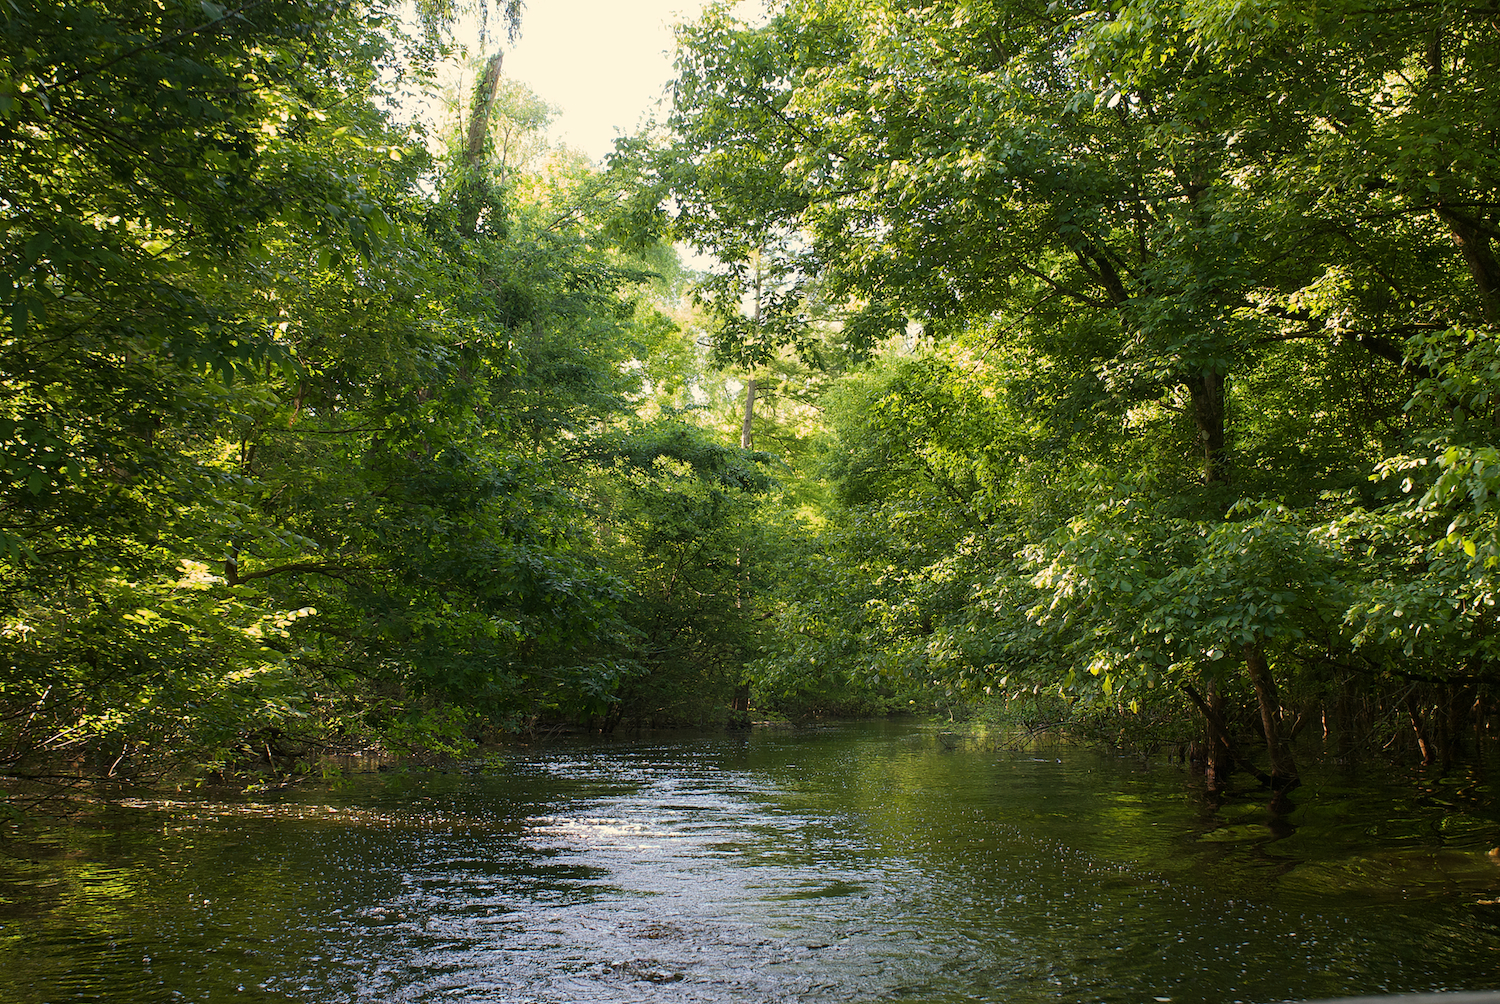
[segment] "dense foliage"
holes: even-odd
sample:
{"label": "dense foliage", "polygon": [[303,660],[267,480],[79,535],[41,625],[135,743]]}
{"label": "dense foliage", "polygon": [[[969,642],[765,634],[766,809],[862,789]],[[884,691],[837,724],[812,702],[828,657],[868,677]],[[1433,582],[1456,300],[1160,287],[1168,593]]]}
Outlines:
{"label": "dense foliage", "polygon": [[1144,715],[1196,705],[1206,715],[1216,768],[1228,767],[1242,692],[1277,786],[1296,783],[1287,737],[1315,716],[1346,735],[1399,712],[1414,725],[1428,757],[1453,748],[1472,709],[1482,721],[1495,675],[1495,325],[1500,319],[1500,125],[1494,91],[1500,57],[1493,11],[1451,4],[1112,3],[1023,0],[789,0],[748,24],[724,4],[684,31],[668,144],[632,153],[634,169],[670,197],[676,231],[723,263],[703,294],[726,315],[768,273],[778,289],[737,342],[746,361],[809,344],[821,304],[842,309],[836,332],[849,352],[880,356],[832,388],[824,476],[834,491],[817,550],[834,581],[790,589],[782,609],[819,630],[788,645],[783,660],[833,659],[853,673],[894,672],[958,694],[1048,692]]}
{"label": "dense foliage", "polygon": [[412,25],[391,8],[270,0],[230,8],[195,3],[34,3],[0,9],[6,45],[0,72],[0,196],[4,222],[0,514],[0,768],[15,774],[145,774],[195,763],[220,772],[259,756],[265,770],[327,746],[460,747],[485,723],[518,728],[543,719],[677,721],[716,714],[732,700],[750,612],[735,602],[748,569],[734,559],[772,482],[758,461],[661,410],[693,354],[668,316],[671,272],[659,247],[623,254],[609,237],[617,194],[584,162],[537,141],[546,106],[522,89],[475,83],[447,137],[403,120],[404,93],[434,90],[447,22],[437,5]]}
{"label": "dense foliage", "polygon": [[[1450,4],[984,0],[786,0],[749,22],[721,4],[682,30],[674,103],[660,128],[621,142],[606,172],[545,143],[546,102],[501,77],[498,58],[470,63],[450,121],[410,122],[413,95],[437,93],[454,9],[271,0],[242,4],[18,1],[0,7],[0,310],[0,769],[15,775],[266,767],[339,744],[458,748],[485,728],[743,721],[752,706],[801,713],[965,705],[982,698],[1101,712],[1150,740],[1197,744],[1216,775],[1238,762],[1280,788],[1297,782],[1290,739],[1314,720],[1346,750],[1409,729],[1427,759],[1451,756],[1487,717],[1495,683],[1500,285],[1500,32],[1490,9]],[[670,240],[712,256],[690,303]]]}

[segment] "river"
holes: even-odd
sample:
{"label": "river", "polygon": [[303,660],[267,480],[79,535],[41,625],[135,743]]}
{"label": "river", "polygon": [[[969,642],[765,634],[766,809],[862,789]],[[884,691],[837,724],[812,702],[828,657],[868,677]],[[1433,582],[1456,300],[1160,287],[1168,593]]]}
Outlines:
{"label": "river", "polygon": [[1084,749],[994,750],[918,724],[872,723],[730,735],[556,740],[502,749],[482,769],[450,774],[382,774],[255,795],[151,794],[22,834],[0,856],[0,1000],[11,1002],[419,1002],[736,1001],[1272,1002],[1375,993],[1500,988],[1500,905],[1500,868],[1485,852],[1500,841],[1500,809],[1489,781],[1472,772],[1310,770],[1289,817],[1273,816],[1256,790],[1211,801],[1181,764]]}

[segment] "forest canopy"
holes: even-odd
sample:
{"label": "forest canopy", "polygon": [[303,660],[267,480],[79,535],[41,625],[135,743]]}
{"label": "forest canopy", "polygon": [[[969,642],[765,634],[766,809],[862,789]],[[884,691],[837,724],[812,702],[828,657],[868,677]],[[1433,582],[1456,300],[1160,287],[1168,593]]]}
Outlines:
{"label": "forest canopy", "polygon": [[[672,103],[655,127],[620,141],[606,169],[545,141],[546,100],[503,78],[503,61],[471,53],[444,122],[411,122],[406,95],[441,92],[439,64],[458,58],[451,7],[260,0],[248,4],[17,1],[0,8],[0,325],[0,773],[32,777],[284,768],[319,751],[363,743],[458,750],[488,729],[748,721],[750,713],[857,713],[989,702],[1128,724],[1151,742],[1197,743],[1217,776],[1239,765],[1284,788],[1298,780],[1291,740],[1312,722],[1345,753],[1409,733],[1425,760],[1453,756],[1488,718],[1496,679],[1496,391],[1500,384],[1500,14],[1457,4],[1333,3],[792,0],[745,21],[726,3],[681,28]],[[707,255],[708,272],[684,274],[673,244]]]}
{"label": "forest canopy", "polygon": [[45,775],[60,759],[136,777],[194,762],[211,776],[257,755],[271,772],[329,744],[457,748],[486,726],[520,728],[542,718],[617,720],[623,713],[695,721],[707,683],[734,675],[744,643],[737,597],[749,574],[733,561],[772,485],[763,463],[683,419],[694,377],[692,345],[669,314],[676,277],[669,250],[619,247],[617,192],[582,159],[541,140],[546,104],[476,64],[446,126],[404,121],[404,92],[435,93],[439,60],[456,57],[441,8],[414,24],[392,7],[267,0],[232,9],[195,3],[36,3],[0,9],[8,46],[0,74],[0,189],[4,194],[3,402],[0,406],[0,766],[19,774]]}
{"label": "forest canopy", "polygon": [[724,4],[684,30],[666,143],[630,152],[635,169],[672,208],[672,231],[723,263],[705,285],[706,300],[728,315],[752,288],[759,308],[752,333],[726,322],[726,356],[747,364],[813,343],[820,326],[853,358],[876,358],[832,387],[823,473],[833,489],[828,542],[845,582],[805,594],[795,616],[820,623],[827,658],[867,651],[873,662],[958,693],[1048,691],[1125,708],[1185,699],[1204,710],[1215,745],[1227,744],[1225,693],[1249,691],[1275,784],[1296,781],[1287,740],[1300,716],[1343,717],[1346,732],[1401,707],[1431,756],[1429,731],[1454,739],[1469,711],[1482,715],[1495,671],[1495,324],[1500,318],[1500,107],[1494,91],[1500,48],[1495,11],[1460,5],[1090,2],[792,2],[751,23]]}

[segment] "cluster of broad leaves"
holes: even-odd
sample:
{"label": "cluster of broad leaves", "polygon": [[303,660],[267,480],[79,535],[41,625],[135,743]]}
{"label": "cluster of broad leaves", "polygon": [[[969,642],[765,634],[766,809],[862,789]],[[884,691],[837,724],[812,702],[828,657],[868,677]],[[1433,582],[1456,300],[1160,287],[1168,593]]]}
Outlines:
{"label": "cluster of broad leaves", "polygon": [[1318,5],[1210,0],[788,0],[747,22],[725,3],[684,30],[666,142],[620,151],[645,181],[643,205],[667,193],[675,232],[721,262],[702,295],[727,316],[769,274],[777,287],[749,332],[730,324],[724,355],[751,366],[833,335],[874,362],[848,370],[827,392],[823,457],[804,468],[831,491],[809,526],[803,575],[788,580],[780,601],[783,644],[760,667],[773,687],[832,673],[854,681],[904,674],[952,693],[1058,691],[1123,706],[1188,685],[1233,684],[1243,667],[1269,662],[1286,690],[1310,696],[1342,688],[1394,696],[1416,679],[1470,686],[1495,682],[1500,284],[1500,22],[1488,6],[1351,0]]}
{"label": "cluster of broad leaves", "polygon": [[486,150],[442,153],[444,139],[405,119],[403,94],[433,93],[448,9],[288,0],[222,5],[174,0],[19,0],[0,6],[0,383],[0,770],[35,775],[70,758],[87,772],[134,772],[262,754],[272,765],[339,736],[404,744],[462,743],[477,719],[513,724],[538,717],[677,716],[733,687],[749,623],[746,545],[756,508],[773,486],[757,460],[644,403],[681,392],[684,337],[660,309],[662,250],[625,254],[612,239],[620,194],[578,157],[537,144],[543,105],[511,84],[501,90]]}

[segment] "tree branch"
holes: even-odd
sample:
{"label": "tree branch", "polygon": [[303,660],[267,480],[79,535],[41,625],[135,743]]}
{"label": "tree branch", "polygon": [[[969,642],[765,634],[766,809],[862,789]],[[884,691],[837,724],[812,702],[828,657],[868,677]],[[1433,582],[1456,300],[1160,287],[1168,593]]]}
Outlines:
{"label": "tree branch", "polygon": [[239,575],[233,563],[226,563],[225,577],[228,585],[233,586],[254,580],[286,573],[298,573],[303,572],[326,575],[330,577],[345,579],[341,573],[369,570],[361,566],[353,566],[329,563],[309,562],[296,562]]}
{"label": "tree branch", "polygon": [[203,33],[212,29],[227,20],[238,17],[246,11],[264,4],[268,0],[251,0],[232,11],[226,11],[221,17],[197,26],[137,47],[92,68],[81,69],[66,77],[55,80],[46,87],[56,88],[75,82],[85,77],[100,73],[114,65],[148,50],[162,46],[180,39]]}
{"label": "tree branch", "polygon": [[1180,688],[1198,708],[1208,722],[1209,728],[1217,732],[1232,760],[1240,767],[1255,777],[1264,785],[1271,786],[1273,778],[1247,760],[1238,750],[1231,738],[1226,723],[1220,714],[1213,710],[1199,692],[1189,683],[1184,682]]}

